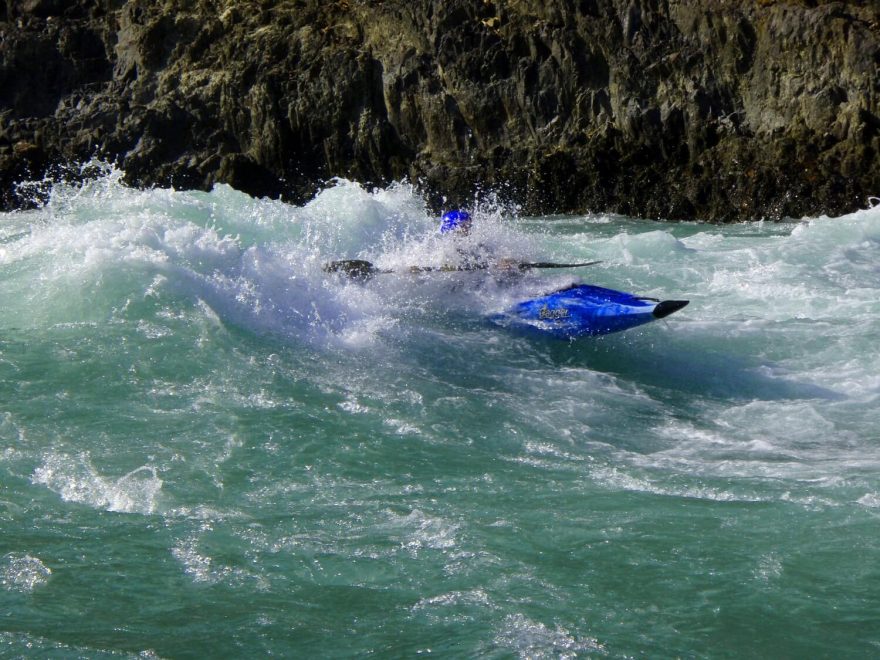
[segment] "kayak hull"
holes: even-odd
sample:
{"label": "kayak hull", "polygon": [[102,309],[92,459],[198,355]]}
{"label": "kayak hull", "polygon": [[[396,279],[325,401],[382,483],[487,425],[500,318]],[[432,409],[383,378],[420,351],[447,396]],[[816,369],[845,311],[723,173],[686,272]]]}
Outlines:
{"label": "kayak hull", "polygon": [[492,316],[490,320],[500,326],[537,333],[563,339],[572,339],[585,336],[598,336],[627,330],[665,317],[687,305],[688,301],[661,301],[636,296],[632,294],[591,285],[582,284],[563,289],[532,299],[521,302],[506,311]]}

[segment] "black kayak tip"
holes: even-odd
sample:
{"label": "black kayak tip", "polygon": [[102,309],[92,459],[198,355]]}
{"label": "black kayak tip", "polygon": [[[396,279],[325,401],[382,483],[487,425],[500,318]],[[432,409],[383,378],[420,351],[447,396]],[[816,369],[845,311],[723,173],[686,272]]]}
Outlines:
{"label": "black kayak tip", "polygon": [[652,312],[654,317],[657,319],[661,319],[666,317],[688,305],[690,301],[684,300],[666,300],[658,303]]}

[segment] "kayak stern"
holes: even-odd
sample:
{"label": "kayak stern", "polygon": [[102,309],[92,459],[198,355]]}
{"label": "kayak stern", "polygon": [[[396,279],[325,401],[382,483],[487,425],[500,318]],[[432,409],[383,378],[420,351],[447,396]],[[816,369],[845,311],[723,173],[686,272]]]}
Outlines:
{"label": "kayak stern", "polygon": [[684,300],[666,300],[668,301],[663,301],[657,304],[652,313],[656,319],[661,319],[666,317],[688,305],[690,301]]}

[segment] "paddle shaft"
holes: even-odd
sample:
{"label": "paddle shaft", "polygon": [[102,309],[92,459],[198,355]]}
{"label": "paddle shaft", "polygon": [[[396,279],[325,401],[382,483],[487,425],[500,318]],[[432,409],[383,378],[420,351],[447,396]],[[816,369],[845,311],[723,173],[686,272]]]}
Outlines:
{"label": "paddle shaft", "polygon": [[[462,267],[436,266],[416,266],[404,271],[384,270],[378,268],[370,262],[365,260],[340,260],[327,263],[323,267],[324,272],[343,272],[355,279],[366,279],[378,274],[436,272],[450,272],[484,270],[489,269],[490,265],[475,265]],[[519,270],[563,268],[569,268],[589,266],[601,263],[601,261],[590,261],[592,262],[570,263],[534,262],[516,263],[515,267]]]}
{"label": "paddle shaft", "polygon": [[601,263],[601,259],[596,261],[576,263],[563,263],[541,262],[522,263],[518,266],[521,270],[532,269],[542,269],[565,268],[581,267],[595,265]]}

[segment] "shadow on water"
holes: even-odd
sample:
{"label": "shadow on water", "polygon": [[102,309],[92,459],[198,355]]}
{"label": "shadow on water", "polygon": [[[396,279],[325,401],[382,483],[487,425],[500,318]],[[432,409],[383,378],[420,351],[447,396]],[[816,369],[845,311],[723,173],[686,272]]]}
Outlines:
{"label": "shadow on water", "polygon": [[773,364],[741,353],[741,348],[715,337],[695,338],[673,338],[669,333],[647,330],[566,342],[537,338],[531,340],[549,363],[563,367],[582,367],[601,372],[657,390],[720,399],[747,400],[796,400],[809,399],[844,400],[846,395],[812,383],[800,382]]}

